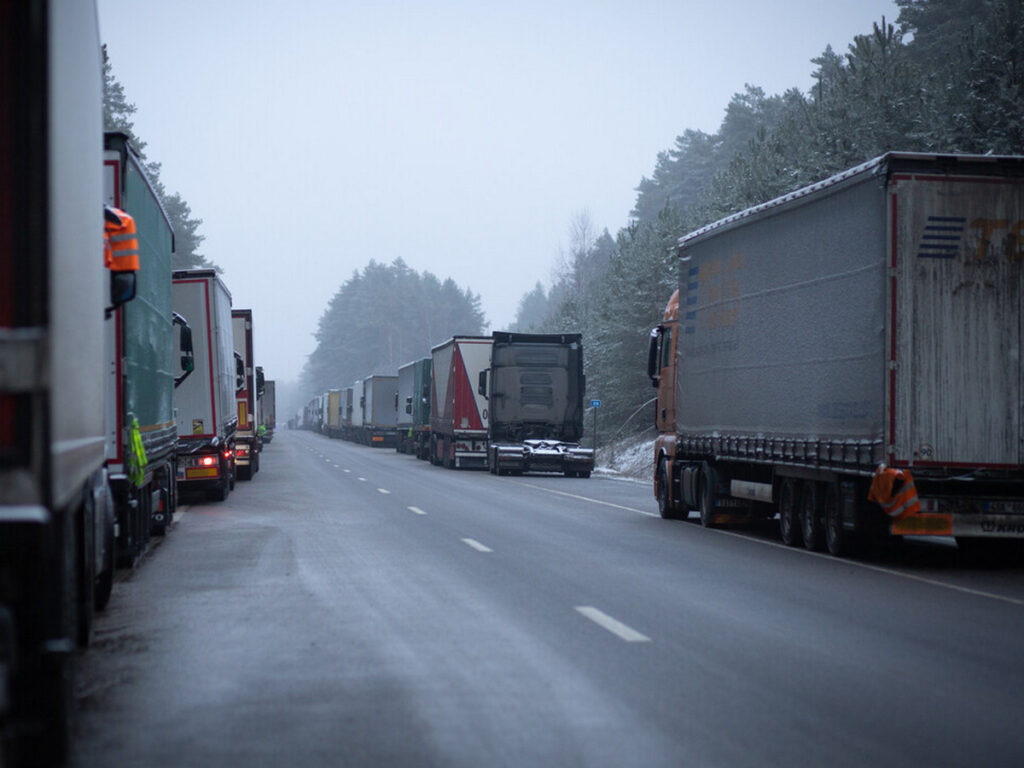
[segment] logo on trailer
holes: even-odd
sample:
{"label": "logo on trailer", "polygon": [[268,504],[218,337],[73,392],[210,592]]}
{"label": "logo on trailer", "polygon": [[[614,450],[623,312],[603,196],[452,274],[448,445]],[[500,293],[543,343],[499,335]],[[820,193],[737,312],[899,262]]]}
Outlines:
{"label": "logo on trailer", "polygon": [[193,434],[202,434],[204,431],[204,423],[203,419],[192,419],[192,430]]}
{"label": "logo on trailer", "polygon": [[950,259],[955,258],[959,251],[967,218],[961,217],[928,216],[918,253],[918,258],[927,258]]}

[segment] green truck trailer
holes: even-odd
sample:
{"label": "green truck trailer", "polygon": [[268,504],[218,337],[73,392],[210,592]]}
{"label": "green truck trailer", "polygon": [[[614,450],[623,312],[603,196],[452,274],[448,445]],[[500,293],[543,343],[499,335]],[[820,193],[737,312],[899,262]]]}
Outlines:
{"label": "green truck trailer", "polygon": [[143,552],[151,533],[164,533],[176,505],[176,431],[174,391],[182,364],[191,355],[189,331],[184,331],[175,339],[175,323],[185,326],[182,318],[175,318],[172,308],[171,276],[174,236],[169,218],[138,157],[124,133],[108,132],[104,138],[104,202],[130,214],[135,220],[139,252],[135,300],[114,311],[112,323],[107,323],[107,466],[115,499],[118,560],[127,565]]}
{"label": "green truck trailer", "polygon": [[396,420],[398,435],[396,445],[396,452],[412,454],[421,459],[428,459],[430,447],[430,390],[431,358],[427,357],[408,363],[398,369],[398,391],[396,399]]}

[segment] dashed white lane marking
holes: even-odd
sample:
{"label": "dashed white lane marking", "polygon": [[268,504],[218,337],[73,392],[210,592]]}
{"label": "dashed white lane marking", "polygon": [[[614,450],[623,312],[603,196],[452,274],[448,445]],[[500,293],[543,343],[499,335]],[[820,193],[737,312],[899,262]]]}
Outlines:
{"label": "dashed white lane marking", "polygon": [[485,553],[489,553],[493,551],[493,550],[477,541],[473,539],[469,538],[463,538],[462,541],[469,546],[479,552]]}
{"label": "dashed white lane marking", "polygon": [[392,493],[388,490],[383,488],[378,488],[377,491],[382,494],[386,495]]}
{"label": "dashed white lane marking", "polygon": [[366,482],[366,478],[364,477],[358,477],[358,480],[362,482]]}
{"label": "dashed white lane marking", "polygon": [[343,472],[346,473],[351,473],[351,470],[349,469],[343,469]]}
{"label": "dashed white lane marking", "polygon": [[333,464],[334,468],[339,468],[340,470],[340,465],[336,464]]}
{"label": "dashed white lane marking", "polygon": [[407,507],[408,510],[418,515],[426,515],[426,512],[419,508],[414,506],[409,506],[411,507]]}
{"label": "dashed white lane marking", "polygon": [[606,614],[598,609],[591,606],[575,606],[576,611],[626,642],[649,642],[650,638]]}

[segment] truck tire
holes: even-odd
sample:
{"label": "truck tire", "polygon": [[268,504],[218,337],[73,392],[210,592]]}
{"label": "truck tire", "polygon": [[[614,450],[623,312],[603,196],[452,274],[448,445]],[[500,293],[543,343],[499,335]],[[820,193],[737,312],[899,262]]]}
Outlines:
{"label": "truck tire", "polygon": [[104,561],[101,565],[102,569],[95,581],[94,588],[94,608],[98,611],[104,610],[108,604],[111,596],[114,572],[116,566],[115,557],[115,540],[112,518],[107,520],[104,526],[104,537],[105,541],[104,552]]}
{"label": "truck tire", "polygon": [[714,520],[715,502],[715,471],[709,465],[705,464],[700,474],[699,487],[699,507],[701,527],[710,528],[715,526]]}
{"label": "truck tire", "polygon": [[[668,461],[664,459],[659,461],[656,475],[657,485],[657,497],[660,516],[664,519],[678,519],[682,517],[672,497],[671,490],[671,479],[669,478]],[[589,471],[584,474],[589,477]]]}
{"label": "truck tire", "polygon": [[809,481],[803,484],[800,503],[800,515],[802,536],[805,548],[812,551],[821,551],[824,547],[824,528],[821,517],[822,509],[822,495],[820,483]]}
{"label": "truck tire", "polygon": [[799,494],[800,488],[796,480],[792,478],[785,478],[782,482],[780,489],[780,496],[778,508],[779,516],[780,539],[786,546],[795,547],[802,543],[802,533],[799,510]]}
{"label": "truck tire", "polygon": [[828,483],[825,487],[824,507],[825,527],[825,539],[827,548],[830,554],[836,557],[847,557],[850,553],[850,537],[844,529],[842,517],[842,506],[837,483]]}

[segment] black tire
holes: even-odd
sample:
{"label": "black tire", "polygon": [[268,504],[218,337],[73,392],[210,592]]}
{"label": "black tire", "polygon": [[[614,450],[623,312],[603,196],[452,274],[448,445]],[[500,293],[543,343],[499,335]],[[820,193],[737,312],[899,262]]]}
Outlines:
{"label": "black tire", "polygon": [[96,579],[97,565],[94,556],[95,549],[93,516],[96,512],[91,489],[86,492],[84,502],[75,516],[76,535],[75,564],[77,577],[75,584],[77,644],[82,648],[87,648],[91,640],[95,605],[94,584]]}
{"label": "black tire", "polygon": [[825,541],[828,552],[835,557],[848,557],[851,549],[851,538],[843,528],[842,507],[837,483],[828,483],[825,487],[824,507],[825,529]]}
{"label": "black tire", "polygon": [[105,553],[101,571],[94,582],[94,608],[98,611],[104,610],[109,603],[112,591],[114,571],[116,566],[115,555],[115,539],[112,519],[106,519],[104,526]]}
{"label": "black tire", "polygon": [[705,465],[700,474],[699,487],[699,509],[701,526],[707,528],[715,527],[714,517],[715,507],[715,474],[713,469],[709,466]]}
{"label": "black tire", "polygon": [[579,472],[578,472],[577,476],[584,479],[588,478],[592,475],[590,470],[584,470]]}
{"label": "black tire", "polygon": [[225,467],[226,462],[221,462],[221,478],[216,488],[209,492],[209,498],[214,501],[224,502],[227,499],[231,488],[233,474],[230,470],[230,466]]}
{"label": "black tire", "polygon": [[248,481],[252,480],[252,469],[250,465],[242,465],[237,467],[237,475],[239,480]]}
{"label": "black tire", "polygon": [[824,547],[824,528],[821,517],[822,505],[822,494],[818,483],[812,481],[804,482],[801,495],[800,508],[801,531],[805,548],[812,551],[821,551]]}
{"label": "black tire", "polygon": [[662,518],[667,520],[672,519],[679,519],[681,515],[672,498],[671,491],[671,483],[668,474],[668,461],[663,459],[659,461],[656,473],[657,488],[657,497],[659,513]]}
{"label": "black tire", "polygon": [[785,478],[782,482],[780,489],[780,495],[778,508],[779,516],[780,539],[787,546],[796,547],[802,543],[802,531],[799,512],[799,486],[796,480],[791,478]]}

